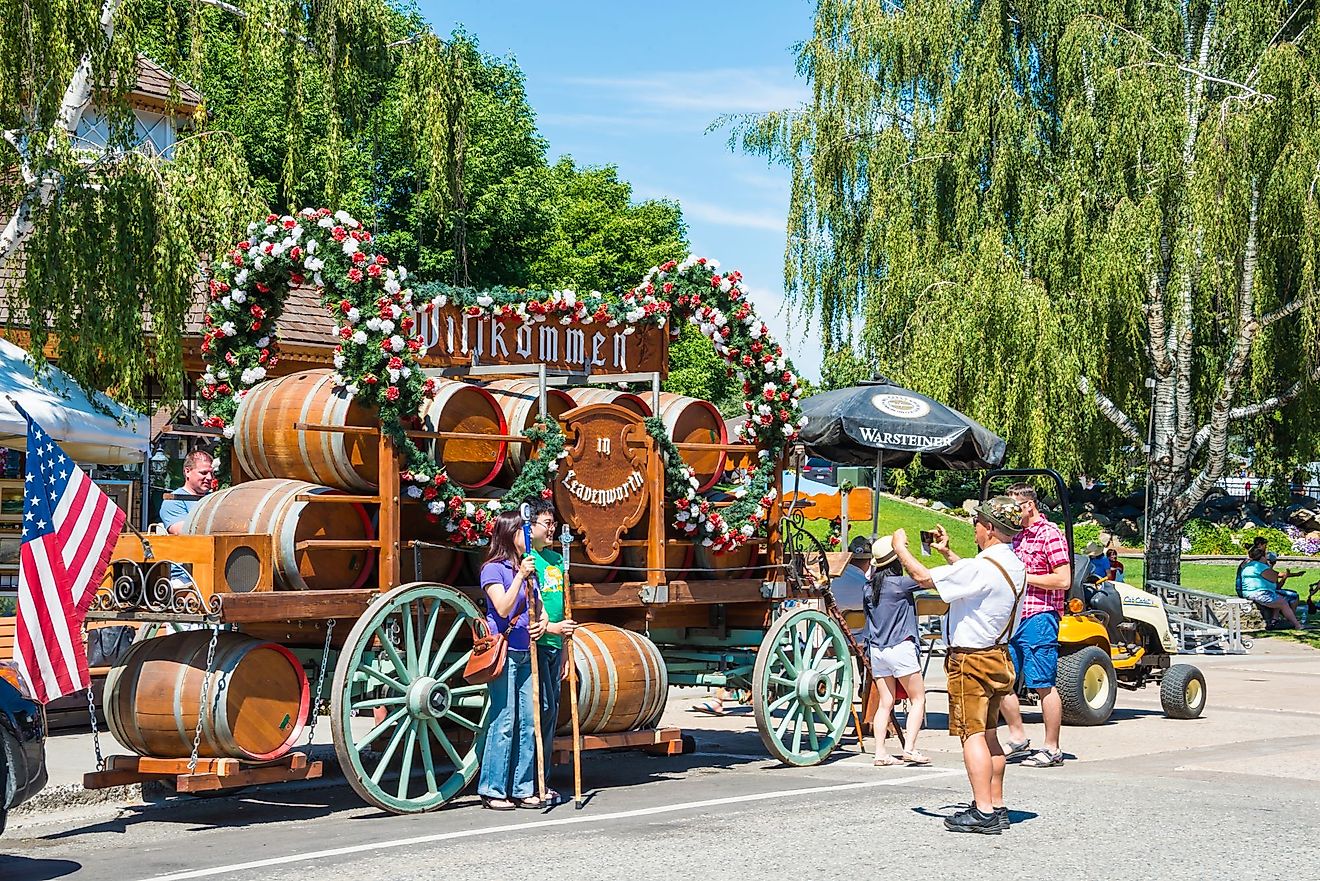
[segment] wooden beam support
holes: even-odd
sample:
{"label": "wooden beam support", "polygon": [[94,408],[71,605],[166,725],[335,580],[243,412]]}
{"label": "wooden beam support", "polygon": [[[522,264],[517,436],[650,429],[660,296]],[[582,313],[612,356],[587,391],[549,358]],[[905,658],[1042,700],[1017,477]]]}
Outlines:
{"label": "wooden beam support", "polygon": [[378,593],[372,589],[305,591],[281,591],[240,594],[218,594],[221,605],[221,621],[227,623],[254,623],[304,619],[323,620],[356,618],[363,614]]}

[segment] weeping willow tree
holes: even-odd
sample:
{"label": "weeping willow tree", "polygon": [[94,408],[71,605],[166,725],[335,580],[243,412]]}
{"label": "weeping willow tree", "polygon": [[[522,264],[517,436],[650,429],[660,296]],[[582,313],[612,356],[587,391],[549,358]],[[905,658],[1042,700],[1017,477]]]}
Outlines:
{"label": "weeping willow tree", "polygon": [[[32,352],[51,351],[75,378],[134,406],[145,404],[148,376],[158,381],[168,400],[176,400],[184,385],[180,333],[202,257],[223,250],[259,210],[291,208],[307,166],[314,161],[323,169],[325,203],[338,203],[345,142],[374,104],[370,77],[413,50],[435,54],[434,39],[422,46],[421,22],[379,0],[0,0],[0,170],[0,234],[0,272],[17,281],[0,290],[7,325],[28,332]],[[238,47],[231,75],[239,83],[229,100],[258,102],[280,116],[284,135],[281,186],[265,199],[253,186],[240,143],[226,131],[209,128],[204,107],[187,123],[167,155],[152,152],[136,135],[130,99],[140,53],[148,48],[168,71],[196,83],[217,34]],[[447,67],[431,65],[435,77],[419,87],[425,96],[454,86]],[[84,119],[93,113],[106,120],[106,143],[86,141]],[[415,117],[428,131],[445,129],[434,100]],[[315,134],[303,122],[310,117],[325,119]]]}
{"label": "weeping willow tree", "polygon": [[806,311],[820,315],[827,350],[853,339],[892,376],[965,410],[1006,435],[1016,460],[1087,474],[1134,454],[1146,465],[1148,577],[1178,580],[1180,530],[1228,467],[1229,436],[1269,437],[1293,456],[1314,456],[1317,437],[1317,264],[1320,259],[1320,59],[1314,2],[1289,0],[1131,0],[1127,2],[962,0],[818,0],[813,36],[800,47],[799,68],[814,90],[804,107],[743,121],[735,134],[745,148],[787,164],[793,172],[785,273],[790,293]]}

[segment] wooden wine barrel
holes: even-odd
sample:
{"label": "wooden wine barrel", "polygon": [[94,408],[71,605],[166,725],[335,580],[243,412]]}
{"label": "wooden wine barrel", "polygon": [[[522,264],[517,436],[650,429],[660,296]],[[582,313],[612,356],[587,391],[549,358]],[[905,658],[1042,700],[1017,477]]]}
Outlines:
{"label": "wooden wine barrel", "polygon": [[[671,538],[665,544],[665,576],[667,580],[687,580],[689,571],[693,566],[694,550],[693,544],[687,540],[675,540]],[[647,547],[632,546],[623,548],[622,561],[625,568],[622,571],[622,581],[646,581],[648,561]],[[644,532],[635,537],[645,537]]]}
{"label": "wooden wine barrel", "polygon": [[[536,380],[510,379],[490,383],[486,388],[496,399],[502,409],[511,435],[521,435],[539,419],[539,385]],[[532,452],[531,444],[511,443],[509,447],[502,478],[515,479],[528,460]],[[576,406],[574,398],[560,388],[546,388],[546,410],[552,418],[559,420],[564,413]]]}
{"label": "wooden wine barrel", "polygon": [[[230,631],[219,632],[203,711],[199,757],[271,761],[287,753],[300,737],[309,709],[309,683],[297,658],[284,646]],[[196,630],[137,641],[105,677],[104,708],[109,729],[120,743],[140,755],[173,758],[190,757],[199,716],[211,630]]]}
{"label": "wooden wine barrel", "polygon": [[610,403],[624,408],[643,417],[652,416],[651,407],[643,397],[628,392],[592,386],[584,388],[572,388],[569,393],[577,406],[584,406],[597,403]]}
{"label": "wooden wine barrel", "polygon": [[420,415],[427,431],[459,432],[491,435],[490,439],[453,439],[432,441],[432,455],[443,464],[450,479],[464,487],[477,488],[487,485],[499,474],[509,452],[509,444],[500,436],[508,434],[508,425],[500,405],[492,395],[482,387],[453,380],[437,379],[435,397],[423,402]]}
{"label": "wooden wine barrel", "polygon": [[400,539],[404,548],[408,549],[410,543],[419,541],[425,543],[425,547],[412,546],[410,554],[406,551],[402,561],[403,570],[410,580],[436,582],[452,585],[457,583],[466,562],[465,554],[447,542],[444,528],[437,523],[432,523],[427,519],[425,506],[421,504],[405,504],[400,506]]}
{"label": "wooden wine barrel", "polygon": [[370,518],[361,503],[298,501],[298,495],[334,496],[339,491],[298,480],[265,479],[246,482],[208,495],[199,502],[189,518],[186,530],[191,534],[270,533],[274,538],[275,588],[293,590],[325,590],[361,587],[367,580],[376,557],[374,548],[297,548],[298,543],[311,540],[368,541],[376,535]]}
{"label": "wooden wine barrel", "polygon": [[[643,635],[607,624],[591,623],[578,627],[571,641],[577,674],[580,727],[583,733],[606,733],[653,727],[659,722],[666,704],[668,687],[667,668],[658,647]],[[557,729],[560,733],[571,732],[569,680],[565,677],[562,687]]]}
{"label": "wooden wine barrel", "polygon": [[374,491],[378,480],[378,440],[375,436],[321,431],[300,431],[293,427],[298,423],[356,426],[378,426],[376,412],[355,402],[344,390],[333,382],[331,369],[319,369],[296,373],[257,384],[240,402],[234,421],[234,450],[244,475],[259,478],[288,478],[351,491]]}
{"label": "wooden wine barrel", "polygon": [[700,577],[710,579],[721,580],[754,577],[757,570],[752,568],[757,559],[759,545],[749,543],[727,553],[717,553],[697,542],[694,546],[694,560],[693,565]]}
{"label": "wooden wine barrel", "polygon": [[[675,443],[727,444],[726,426],[723,417],[711,402],[666,392],[659,394],[660,410],[655,414],[662,419]],[[718,482],[725,468],[726,454],[723,450],[703,451],[680,450],[680,454],[684,461],[695,470],[700,492],[708,490]]]}

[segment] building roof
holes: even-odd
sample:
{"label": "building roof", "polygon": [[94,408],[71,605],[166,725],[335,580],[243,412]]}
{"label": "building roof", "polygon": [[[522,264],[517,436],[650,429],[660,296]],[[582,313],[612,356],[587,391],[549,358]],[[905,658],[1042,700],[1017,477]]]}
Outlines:
{"label": "building roof", "polygon": [[[332,348],[338,343],[336,323],[320,300],[320,296],[315,288],[308,286],[291,288],[286,298],[283,311],[276,324],[277,331],[275,337],[280,343],[319,346]],[[194,287],[192,301],[185,318],[183,333],[184,337],[199,337],[203,334],[206,305],[208,301],[205,278],[199,275]]]}
{"label": "building roof", "polygon": [[171,85],[177,88],[178,93],[176,106],[181,110],[189,111],[194,110],[202,104],[203,97],[193,86],[180,78],[173,76],[158,63],[144,55],[138,54],[136,64],[136,80],[131,92],[131,98],[144,99],[154,104],[167,105],[171,103]]}

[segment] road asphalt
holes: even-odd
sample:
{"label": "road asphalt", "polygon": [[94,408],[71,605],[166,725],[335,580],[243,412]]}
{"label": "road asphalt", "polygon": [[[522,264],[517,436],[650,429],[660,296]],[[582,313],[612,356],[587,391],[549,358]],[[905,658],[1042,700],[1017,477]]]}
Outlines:
{"label": "road asphalt", "polygon": [[[999,837],[946,833],[940,819],[969,797],[955,741],[940,730],[946,721],[942,677],[932,664],[928,727],[920,746],[935,758],[931,768],[874,767],[851,735],[824,765],[787,769],[766,758],[749,707],[716,719],[690,711],[702,692],[674,690],[664,723],[681,726],[698,740],[697,753],[665,759],[630,753],[589,754],[583,768],[590,799],[581,811],[568,804],[547,811],[486,812],[467,794],[432,815],[390,816],[359,802],[343,781],[262,789],[219,799],[117,797],[16,814],[0,846],[0,881],[182,879],[376,879],[581,878],[586,879],[838,877],[1081,878],[1311,879],[1320,877],[1320,737],[1320,652],[1275,640],[1259,640],[1250,656],[1185,658],[1206,672],[1209,702],[1202,720],[1167,720],[1155,689],[1122,693],[1112,721],[1103,727],[1065,729],[1062,746],[1071,757],[1062,767],[1038,770],[1010,767],[1006,788],[1014,828]],[[53,768],[70,779],[90,750],[86,736],[52,740]],[[1028,710],[1028,730],[1034,741],[1042,736],[1038,716]]]}

